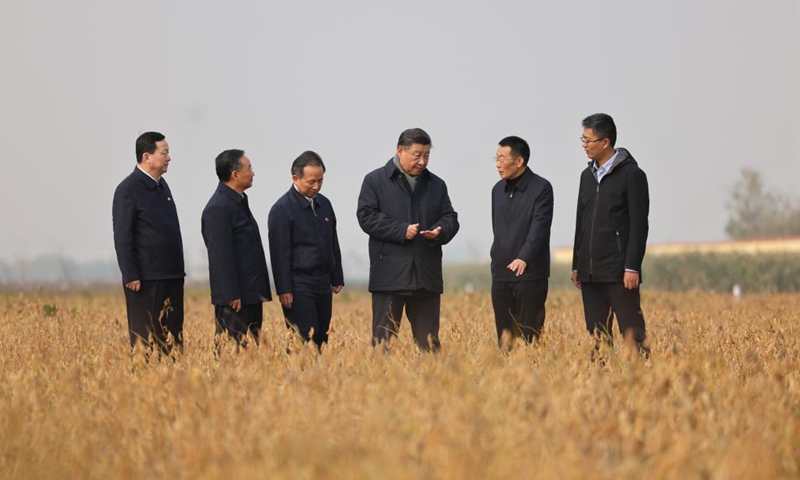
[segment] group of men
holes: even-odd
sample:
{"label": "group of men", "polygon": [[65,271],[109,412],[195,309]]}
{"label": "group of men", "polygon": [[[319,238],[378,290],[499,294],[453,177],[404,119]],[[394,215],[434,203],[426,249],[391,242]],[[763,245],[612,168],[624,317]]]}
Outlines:
{"label": "group of men", "polygon": [[[369,290],[372,296],[372,343],[386,348],[398,332],[404,311],[416,343],[423,351],[439,351],[440,298],[443,292],[442,247],[454,238],[460,226],[444,181],[428,169],[432,142],[427,132],[415,127],[401,132],[394,155],[385,165],[365,175],[358,198],[357,220],[369,239]],[[612,319],[616,315],[621,334],[633,340],[642,354],[649,355],[639,290],[648,229],[649,194],[646,176],[626,148],[616,148],[616,127],[610,115],[594,114],[583,120],[582,145],[590,161],[580,180],[571,281],[582,293],[587,330],[596,338],[596,345],[612,340]],[[180,226],[172,193],[163,178],[171,159],[165,135],[148,131],[136,141],[137,168],[116,188],[113,204],[114,240],[125,292],[131,347],[140,344],[167,353],[183,345],[183,297],[184,267]],[[494,161],[500,178],[491,192],[493,243],[491,248],[492,298],[499,345],[508,350],[517,337],[530,344],[540,338],[545,320],[550,270],[550,232],[553,214],[553,189],[549,182],[529,169],[530,149],[526,141],[512,135],[500,140]],[[326,167],[317,152],[305,151],[291,165],[292,186],[269,210],[268,235],[272,274],[287,326],[320,349],[327,342],[332,312],[332,297],[345,287],[334,211],[330,201],[320,193]],[[257,221],[251,213],[246,192],[253,185],[253,165],[242,149],[220,152],[215,161],[219,184],[202,213],[202,232],[208,255],[211,295],[218,337],[224,333],[246,347],[249,337],[258,342],[263,319],[263,303],[272,299],[266,258]]]}

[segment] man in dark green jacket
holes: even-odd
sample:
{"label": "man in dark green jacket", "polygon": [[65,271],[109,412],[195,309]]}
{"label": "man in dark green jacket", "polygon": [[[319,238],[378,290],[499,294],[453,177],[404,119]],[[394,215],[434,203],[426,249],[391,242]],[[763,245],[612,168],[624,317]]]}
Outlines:
{"label": "man in dark green jacket", "polygon": [[582,292],[586,324],[590,333],[598,338],[605,336],[610,342],[612,335],[612,319],[616,314],[621,334],[635,342],[642,354],[649,357],[649,349],[646,345],[645,321],[640,304],[640,284],[642,280],[642,266],[648,233],[649,197],[647,177],[630,153],[625,148],[615,148],[617,132],[613,119],[607,114],[594,114],[583,120],[583,134],[581,138],[584,150],[591,161],[581,176],[577,211],[572,270],[572,281]]}

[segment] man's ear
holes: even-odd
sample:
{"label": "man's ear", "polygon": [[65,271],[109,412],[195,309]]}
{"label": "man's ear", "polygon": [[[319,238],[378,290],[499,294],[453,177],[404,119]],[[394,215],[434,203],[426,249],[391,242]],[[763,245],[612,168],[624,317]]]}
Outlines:
{"label": "man's ear", "polygon": [[397,156],[399,157],[401,153],[404,149],[404,147],[400,146],[398,146],[396,152]]}

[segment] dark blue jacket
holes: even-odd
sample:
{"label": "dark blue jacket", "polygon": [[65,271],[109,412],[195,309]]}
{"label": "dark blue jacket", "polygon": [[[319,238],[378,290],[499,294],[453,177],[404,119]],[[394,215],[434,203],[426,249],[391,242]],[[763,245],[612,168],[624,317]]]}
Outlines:
{"label": "dark blue jacket", "polygon": [[116,254],[124,283],[139,280],[157,280],[181,278],[185,277],[182,240],[176,206],[169,187],[162,176],[158,184],[138,167],[119,184],[114,195],[112,209],[112,219]]}
{"label": "dark blue jacket", "polygon": [[[457,215],[452,206],[445,182],[428,170],[419,175],[413,194],[404,175],[395,165],[391,158],[386,165],[371,172],[365,176],[358,199],[357,216],[361,228],[369,237],[370,276],[369,292],[406,292],[423,289],[433,292],[443,293],[442,266],[442,245],[449,243],[459,230]],[[408,224],[419,223],[419,231],[442,227],[441,233],[436,240],[428,240],[419,235],[411,241],[405,239]]]}
{"label": "dark blue jacket", "polygon": [[268,232],[271,261],[277,294],[301,292],[312,293],[331,293],[331,286],[344,285],[343,272],[340,249],[336,227],[337,222],[331,203],[325,196],[318,194],[313,198],[314,209],[307,199],[292,186],[287,193],[278,199],[271,209],[268,218]]}
{"label": "dark blue jacket", "polygon": [[266,260],[258,225],[249,208],[247,197],[239,194],[221,182],[203,211],[201,224],[203,238],[208,251],[209,273],[212,304],[217,305],[226,305],[233,300],[240,299],[243,304],[256,304],[271,300],[270,286]]}
{"label": "dark blue jacket", "polygon": [[572,269],[578,272],[580,282],[622,282],[626,268],[639,272],[639,279],[643,281],[642,266],[649,229],[649,189],[646,175],[629,152],[623,148],[618,148],[619,154],[616,165],[598,183],[592,168],[592,161],[581,175],[577,210]]}
{"label": "dark blue jacket", "polygon": [[[491,270],[494,281],[522,281],[547,279],[550,274],[550,237],[553,212],[553,191],[550,182],[526,168],[522,175],[510,186],[508,181],[502,180],[495,185],[492,191],[492,225],[494,238],[491,250]],[[506,267],[515,259],[521,259],[527,263],[525,271],[520,277]]]}

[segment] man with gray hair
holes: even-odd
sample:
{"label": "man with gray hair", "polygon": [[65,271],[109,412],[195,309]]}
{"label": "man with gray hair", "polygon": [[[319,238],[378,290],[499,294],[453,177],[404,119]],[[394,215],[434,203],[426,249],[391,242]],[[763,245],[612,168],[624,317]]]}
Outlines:
{"label": "man with gray hair", "polygon": [[361,229],[369,235],[369,249],[370,265],[369,290],[372,294],[372,345],[387,342],[397,334],[404,307],[416,342],[423,351],[436,351],[440,350],[439,331],[440,297],[443,291],[442,266],[442,246],[450,242],[459,230],[457,215],[452,206],[445,182],[427,169],[432,143],[428,134],[419,127],[403,131],[398,140],[395,156],[383,166],[365,175],[358,201],[357,216]]}

